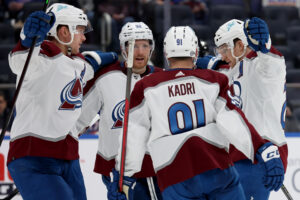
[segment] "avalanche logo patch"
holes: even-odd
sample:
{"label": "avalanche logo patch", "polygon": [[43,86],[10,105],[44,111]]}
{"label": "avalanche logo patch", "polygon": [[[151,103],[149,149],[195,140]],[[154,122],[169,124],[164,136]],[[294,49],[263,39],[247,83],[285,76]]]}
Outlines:
{"label": "avalanche logo patch", "polygon": [[112,125],[112,129],[121,128],[122,128],[123,124],[123,120],[125,108],[125,100],[124,100],[120,102],[114,107],[114,108],[112,112],[112,118],[114,122],[113,127]]}
{"label": "avalanche logo patch", "polygon": [[243,102],[241,97],[242,91],[241,85],[240,82],[236,81],[235,80],[233,84],[234,94],[231,93],[229,89],[227,92],[227,93],[231,100],[231,103],[235,105],[241,109],[242,109],[243,105]]}
{"label": "avalanche logo patch", "polygon": [[85,66],[80,75],[80,77],[77,77],[77,74],[75,70],[75,78],[64,87],[61,93],[60,98],[62,104],[60,105],[59,110],[73,110],[81,107],[82,105],[82,99],[83,95],[82,88],[82,80],[86,69]]}

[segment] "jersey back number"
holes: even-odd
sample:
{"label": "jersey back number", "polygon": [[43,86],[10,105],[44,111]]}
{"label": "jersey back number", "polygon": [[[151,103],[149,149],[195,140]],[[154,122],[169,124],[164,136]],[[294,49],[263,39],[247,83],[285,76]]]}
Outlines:
{"label": "jersey back number", "polygon": [[[201,100],[197,100],[193,101],[193,103],[194,107],[191,108],[190,106],[183,102],[178,102],[170,106],[169,110],[168,111],[168,116],[170,132],[173,134],[178,134],[197,128],[201,127],[205,125],[205,111],[204,106],[203,99],[199,99]],[[193,125],[194,121],[196,121],[197,125]],[[196,117],[196,120],[193,120],[194,117]]]}

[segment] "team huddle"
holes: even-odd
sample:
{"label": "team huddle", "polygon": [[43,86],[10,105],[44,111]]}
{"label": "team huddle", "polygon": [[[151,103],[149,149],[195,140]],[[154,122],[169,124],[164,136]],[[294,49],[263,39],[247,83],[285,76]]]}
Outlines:
{"label": "team huddle", "polygon": [[[80,46],[86,39],[84,34],[92,30],[87,17],[82,10],[67,4],[55,3],[44,12],[40,11],[34,12],[28,17],[21,32],[19,42],[9,55],[10,68],[19,78],[30,47],[35,37],[38,37],[32,56],[16,105],[16,115],[12,126],[10,146],[8,157],[8,169],[23,199],[28,200],[52,199],[57,200],[87,200],[86,192],[79,162],[78,145],[78,138],[89,126],[98,113],[100,117],[99,126],[99,140],[95,163],[94,172],[101,174],[103,183],[107,186],[107,200],[268,200],[271,191],[278,191],[282,186],[287,165],[287,157],[288,151],[284,131],[286,100],[285,84],[286,68],[283,55],[272,46],[267,24],[261,19],[256,17],[242,21],[233,19],[221,25],[214,35],[216,55],[200,57],[198,38],[190,26],[173,26],[166,32],[163,45],[165,58],[168,62],[168,68],[162,69],[149,64],[155,45],[152,32],[144,22],[130,22],[124,25],[119,35],[121,50],[124,61],[119,61],[116,53],[112,52],[90,51],[80,52]],[[125,98],[125,92],[129,87],[130,101]],[[123,128],[127,130],[126,138],[123,133]],[[128,123],[122,120],[128,115]],[[123,180],[119,188],[119,179]],[[126,154],[121,153],[124,147]]]}

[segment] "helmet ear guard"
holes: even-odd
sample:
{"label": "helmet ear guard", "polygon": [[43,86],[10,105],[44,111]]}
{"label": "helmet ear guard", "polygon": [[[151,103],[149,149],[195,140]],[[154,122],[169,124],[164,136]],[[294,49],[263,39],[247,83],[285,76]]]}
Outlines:
{"label": "helmet ear guard", "polygon": [[[69,45],[73,42],[74,36],[74,34],[78,34],[79,32],[78,33],[77,27],[80,26],[86,27],[84,31],[79,33],[84,33],[85,33],[89,32],[93,30],[91,24],[90,24],[86,14],[84,14],[83,10],[80,9],[70,5],[62,3],[54,3],[47,9],[46,13],[52,12],[55,16],[56,21],[50,30],[47,35],[50,36],[54,37],[58,42],[64,45]],[[67,26],[70,32],[71,36],[71,40],[68,42],[64,42],[59,39],[57,34],[57,30],[60,25],[64,25]]]}
{"label": "helmet ear guard", "polygon": [[133,40],[149,40],[150,46],[151,44],[151,49],[149,57],[150,60],[152,54],[155,47],[155,43],[153,37],[152,31],[150,29],[145,23],[141,22],[128,22],[123,26],[121,31],[119,35],[120,44],[121,48],[121,52],[124,59],[127,60],[126,45],[128,41]]}
{"label": "helmet ear guard", "polygon": [[199,52],[199,50],[198,39],[193,30],[193,29],[188,26],[172,26],[168,31],[164,39],[164,54],[167,59],[169,58],[176,57],[192,57],[195,65]]}

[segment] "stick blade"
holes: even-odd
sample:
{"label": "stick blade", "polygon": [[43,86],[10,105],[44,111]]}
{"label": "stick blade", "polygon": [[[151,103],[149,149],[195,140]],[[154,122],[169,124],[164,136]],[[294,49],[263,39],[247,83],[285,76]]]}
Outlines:
{"label": "stick blade", "polygon": [[135,40],[129,40],[128,43],[128,51],[127,64],[127,68],[132,68],[133,66],[134,50]]}

